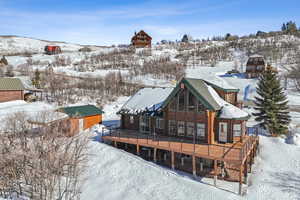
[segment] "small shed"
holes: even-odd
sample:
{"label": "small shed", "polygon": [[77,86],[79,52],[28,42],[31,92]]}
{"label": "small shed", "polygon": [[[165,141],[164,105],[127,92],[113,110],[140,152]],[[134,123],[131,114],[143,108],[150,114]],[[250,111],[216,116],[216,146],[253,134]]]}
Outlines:
{"label": "small shed", "polygon": [[69,116],[70,126],[70,135],[74,135],[80,132],[90,128],[95,125],[97,124],[101,124],[102,122],[102,116],[104,112],[100,109],[97,107],[93,105],[81,105],[83,106],[78,106],[64,107],[59,109],[58,111],[66,114]]}

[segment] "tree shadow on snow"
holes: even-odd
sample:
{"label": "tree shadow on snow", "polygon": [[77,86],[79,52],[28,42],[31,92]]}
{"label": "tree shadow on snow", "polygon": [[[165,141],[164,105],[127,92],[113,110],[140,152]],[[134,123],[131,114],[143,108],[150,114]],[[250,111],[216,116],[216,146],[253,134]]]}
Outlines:
{"label": "tree shadow on snow", "polygon": [[267,183],[272,185],[272,186],[276,187],[283,192],[292,193],[296,195],[296,196],[300,196],[300,175],[293,172],[276,172],[271,175],[273,177],[272,182],[267,182]]}

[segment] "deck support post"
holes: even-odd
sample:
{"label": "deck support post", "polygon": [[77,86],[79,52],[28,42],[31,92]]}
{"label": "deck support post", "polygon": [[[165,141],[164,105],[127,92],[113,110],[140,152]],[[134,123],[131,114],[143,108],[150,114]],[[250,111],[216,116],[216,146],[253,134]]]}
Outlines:
{"label": "deck support post", "polygon": [[244,176],[245,180],[244,181],[247,186],[248,182],[248,164],[249,158],[246,158],[246,160],[244,166]]}
{"label": "deck support post", "polygon": [[196,171],[196,158],[194,154],[192,157],[192,163],[193,175],[196,177],[197,176]]}
{"label": "deck support post", "polygon": [[184,158],[181,154],[181,166],[184,166]]}
{"label": "deck support post", "polygon": [[171,151],[171,164],[173,171],[175,168],[175,155],[174,151]]}
{"label": "deck support post", "polygon": [[151,149],[148,149],[148,157],[150,160],[151,154]]}
{"label": "deck support post", "polygon": [[127,143],[125,143],[125,144],[125,148],[127,151],[128,147]]}
{"label": "deck support post", "polygon": [[117,141],[114,141],[114,147],[118,148],[117,147]]}
{"label": "deck support post", "polygon": [[243,165],[242,163],[240,167],[239,178],[239,195],[242,195],[242,179],[243,169],[242,171],[243,167]]}
{"label": "deck support post", "polygon": [[157,148],[154,148],[154,152],[153,159],[154,157],[154,162],[157,162]]}
{"label": "deck support post", "polygon": [[214,185],[216,188],[217,184],[217,160],[214,160]]}
{"label": "deck support post", "polygon": [[203,169],[203,162],[200,162],[200,170],[202,173]]}
{"label": "deck support post", "polygon": [[137,143],[136,148],[137,155],[140,155],[140,147]]}
{"label": "deck support post", "polygon": [[164,161],[168,160],[167,159],[167,153],[164,152],[164,156],[162,157],[164,157]]}

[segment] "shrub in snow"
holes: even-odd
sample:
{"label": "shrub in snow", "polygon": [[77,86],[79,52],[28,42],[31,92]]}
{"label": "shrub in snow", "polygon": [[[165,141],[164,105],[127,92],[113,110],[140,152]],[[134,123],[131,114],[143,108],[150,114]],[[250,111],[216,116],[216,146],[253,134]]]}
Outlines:
{"label": "shrub in snow", "polygon": [[295,145],[300,146],[300,128],[294,127],[290,127],[290,132],[286,139],[286,143]]}

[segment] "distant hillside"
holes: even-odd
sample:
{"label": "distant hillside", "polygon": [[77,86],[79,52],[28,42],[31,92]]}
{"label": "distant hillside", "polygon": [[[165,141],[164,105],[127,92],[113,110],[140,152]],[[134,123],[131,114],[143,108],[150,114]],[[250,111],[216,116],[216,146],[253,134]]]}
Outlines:
{"label": "distant hillside", "polygon": [[64,42],[54,41],[50,41],[44,40],[25,37],[16,36],[8,35],[10,36],[4,35],[6,36],[0,36],[0,55],[10,55],[31,54],[36,54],[41,53],[44,51],[44,47],[47,45],[57,45],[61,47],[62,51],[67,52],[78,51],[80,48],[88,46],[89,47],[93,50],[97,50],[104,47],[97,46],[73,44]]}

